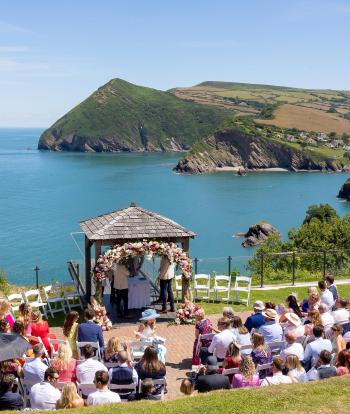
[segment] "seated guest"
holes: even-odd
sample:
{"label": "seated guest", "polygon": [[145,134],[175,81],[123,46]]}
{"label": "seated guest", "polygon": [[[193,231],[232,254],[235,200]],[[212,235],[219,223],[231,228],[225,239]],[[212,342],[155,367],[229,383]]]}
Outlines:
{"label": "seated guest", "polygon": [[95,312],[91,309],[86,309],[84,314],[86,322],[83,323],[78,326],[78,342],[98,342],[102,353],[104,349],[104,341],[102,329],[99,325],[93,322],[95,316]]}
{"label": "seated guest", "polygon": [[13,359],[11,360],[0,361],[0,378],[4,375],[8,374],[12,374],[16,377],[18,378],[23,376],[23,370],[21,364],[16,360]]}
{"label": "seated guest", "polygon": [[75,384],[71,382],[68,382],[64,385],[60,399],[57,401],[56,405],[56,409],[62,409],[79,408],[84,407],[84,401],[79,395]]}
{"label": "seated guest", "polygon": [[35,383],[39,383],[44,381],[45,373],[48,367],[47,365],[42,362],[43,344],[39,343],[33,346],[34,359],[27,359],[23,367],[23,371],[24,379],[31,382]]}
{"label": "seated guest", "polygon": [[307,317],[307,321],[305,322],[304,329],[304,333],[307,337],[313,334],[313,328],[316,326],[323,326],[322,321],[320,314],[318,310],[312,310],[308,312]]}
{"label": "seated guest", "polygon": [[319,356],[322,350],[326,350],[330,352],[332,351],[332,345],[330,340],[323,338],[324,334],[324,330],[323,326],[317,325],[313,328],[313,334],[316,339],[312,342],[307,344],[306,349],[305,347],[303,365],[307,372],[311,367],[315,365]]}
{"label": "seated guest", "polygon": [[72,352],[70,347],[68,343],[63,343],[59,345],[58,351],[58,355],[52,360],[51,365],[52,368],[56,369],[59,374],[59,382],[76,382],[76,370],[77,364],[76,360],[72,358]]}
{"label": "seated guest", "polygon": [[345,349],[345,350],[340,351],[337,356],[335,365],[337,370],[337,376],[347,375],[350,374],[350,354],[349,350]]}
{"label": "seated guest", "polygon": [[277,342],[282,341],[283,337],[283,331],[281,325],[278,323],[276,323],[277,313],[274,309],[267,309],[263,312],[264,320],[264,324],[258,329],[258,333],[263,335],[266,342]]}
{"label": "seated guest", "polygon": [[139,378],[142,380],[146,378],[156,379],[160,379],[166,376],[166,367],[158,358],[157,352],[155,348],[151,347],[147,347],[144,352],[144,354],[140,361],[135,365],[135,369],[137,373]]}
{"label": "seated guest", "polygon": [[[122,385],[136,384],[138,381],[138,375],[135,369],[129,364],[130,359],[126,351],[120,351],[119,354],[118,366],[114,367],[109,370],[109,379],[111,384]],[[123,389],[120,391],[124,393]]]}
{"label": "seated guest", "polygon": [[222,316],[231,320],[231,322],[232,322],[234,315],[234,311],[232,307],[224,307],[223,309]]}
{"label": "seated guest", "polygon": [[107,362],[118,362],[118,360],[119,352],[123,350],[124,349],[122,346],[118,337],[111,337],[108,342],[106,347],[104,351],[104,361]]}
{"label": "seated guest", "polygon": [[10,327],[11,330],[13,326],[15,321],[15,320],[11,312],[11,305],[8,300],[4,299],[1,299],[0,302],[0,320],[6,320],[8,323]]}
{"label": "seated guest", "polygon": [[32,312],[31,333],[31,335],[36,337],[40,337],[46,349],[49,353],[51,356],[51,348],[48,339],[56,339],[56,335],[50,333],[48,322],[42,320],[42,315],[40,311],[36,310]]}
{"label": "seated guest", "polygon": [[[240,345],[235,342],[231,342],[231,343],[228,348],[225,358],[223,362],[222,369],[220,369],[221,372],[223,368],[224,369],[238,368],[240,365],[241,358],[240,351]],[[233,375],[228,375],[230,383],[232,382]]]}
{"label": "seated guest", "polygon": [[346,343],[344,338],[343,337],[343,329],[341,325],[337,324],[336,324],[332,326],[331,330],[332,332],[331,337],[331,341],[333,349],[333,353],[336,355],[341,351],[345,349],[346,349]]}
{"label": "seated guest", "polygon": [[254,301],[253,308],[254,313],[250,316],[247,319],[244,325],[248,330],[250,333],[253,328],[255,329],[259,329],[258,328],[265,323],[264,318],[262,314],[262,312],[265,308],[264,303],[259,300],[255,302]]}
{"label": "seated guest", "polygon": [[309,381],[308,380],[308,378],[304,368],[302,366],[300,362],[300,358],[295,355],[291,354],[287,356],[286,361],[286,367],[288,370],[288,375],[292,380],[292,382],[299,382],[297,383]]}
{"label": "seated guest", "polygon": [[230,383],[228,377],[224,375],[217,373],[218,367],[218,359],[214,356],[209,356],[207,359],[205,368],[200,370],[196,379],[195,385],[195,389],[200,393],[209,392],[214,390],[225,389],[230,389]]}
{"label": "seated guest", "polygon": [[[261,365],[266,364],[272,362],[272,354],[269,346],[265,343],[263,334],[258,333],[253,333],[252,338],[252,344],[253,348],[251,354],[252,359],[255,365]],[[265,378],[269,372],[269,370],[260,370],[259,375],[260,379]]]}
{"label": "seated guest", "polygon": [[293,313],[288,312],[284,314],[285,321],[286,319],[286,324],[284,328],[284,335],[288,334],[286,333],[291,333],[297,337],[295,338],[299,338],[305,335],[304,334],[305,329],[298,315],[294,313]]}
{"label": "seated guest", "polygon": [[286,358],[290,355],[295,355],[301,362],[304,358],[304,349],[302,345],[296,341],[297,338],[294,332],[290,331],[289,330],[285,336],[286,344],[287,344],[285,348],[281,350],[280,355],[282,359],[286,360]]}
{"label": "seated guest", "polygon": [[[195,322],[196,320],[195,331],[195,339],[193,347],[193,351],[192,362],[193,365],[199,365],[198,357],[196,354],[197,347],[199,335],[208,334],[212,333],[213,330],[211,320],[205,317],[205,313],[203,309],[199,308],[194,314]],[[207,355],[207,350],[212,340],[206,339],[202,339],[201,342],[201,348],[203,354]]]}
{"label": "seated guest", "polygon": [[[22,338],[28,342],[29,342],[27,337],[25,336],[25,332],[24,323],[20,321],[16,320],[13,326],[12,332],[13,334],[21,336]],[[34,350],[30,349],[26,352],[25,356],[29,358],[31,358],[34,356],[33,351]],[[22,365],[26,361],[23,359],[19,359]]]}
{"label": "seated guest", "polygon": [[254,363],[250,356],[245,356],[240,363],[239,370],[239,374],[234,374],[232,382],[232,387],[235,388],[250,387],[259,386],[259,377],[256,371]]}
{"label": "seated guest", "polygon": [[76,376],[80,384],[92,384],[94,380],[96,371],[104,371],[108,372],[108,371],[104,364],[94,358],[95,349],[91,345],[87,344],[82,349],[82,354],[86,360],[78,365],[76,369]]}
{"label": "seated guest", "polygon": [[7,410],[22,410],[24,405],[23,400],[19,393],[12,392],[16,383],[16,377],[12,374],[6,374],[2,376],[0,384],[0,411]]}
{"label": "seated guest", "polygon": [[68,342],[71,348],[73,356],[73,358],[78,359],[77,339],[78,327],[79,313],[75,311],[71,311],[66,315],[63,327],[63,333],[64,337]]}
{"label": "seated guest", "polygon": [[187,379],[183,379],[180,386],[180,392],[185,395],[193,395],[194,389],[192,382],[189,379],[185,378]]}
{"label": "seated guest", "polygon": [[109,390],[108,385],[109,377],[107,372],[101,370],[96,372],[94,377],[94,381],[96,388],[96,392],[90,393],[87,399],[87,405],[99,405],[104,404],[117,403],[121,402],[120,396],[116,393]]}
{"label": "seated guest", "polygon": [[[296,296],[292,294],[287,297],[286,300],[287,309],[285,309],[285,313],[289,313],[296,314],[299,318],[299,320],[303,316],[297,301]],[[280,322],[284,322],[285,320],[285,315],[282,315],[280,319]]]}
{"label": "seated guest", "polygon": [[321,292],[320,299],[320,303],[325,303],[328,307],[331,310],[335,302],[333,296],[332,292],[327,288],[327,284],[326,281],[322,281],[324,280],[318,282],[318,286]]}
{"label": "seated guest", "polygon": [[32,325],[32,308],[30,304],[31,303],[24,302],[19,305],[19,315],[17,319],[17,321],[19,321],[23,323],[24,327],[24,336],[28,336],[32,334],[31,323]]}
{"label": "seated guest", "polygon": [[334,319],[331,312],[330,312],[328,307],[325,303],[321,303],[318,310],[319,310],[320,315],[322,324],[324,327],[326,331],[334,325]]}
{"label": "seated guest", "polygon": [[308,290],[308,298],[303,300],[300,305],[302,312],[305,314],[311,310],[317,310],[320,302],[319,299],[319,295],[316,287],[309,287]]}
{"label": "seated guest", "polygon": [[336,286],[334,283],[334,276],[330,275],[327,275],[326,277],[326,281],[328,289],[332,293],[334,301],[336,301],[338,298],[338,291]]}
{"label": "seated guest", "polygon": [[231,321],[227,318],[222,317],[218,321],[218,329],[220,332],[214,336],[210,345],[208,349],[208,354],[213,354],[217,357],[218,361],[223,361],[226,355],[227,349],[231,342],[236,340],[234,333],[230,329],[231,325]]}
{"label": "seated guest", "polygon": [[[332,313],[333,319],[334,319],[334,323],[343,325],[345,324],[349,324],[349,312],[346,307],[347,307],[347,301],[343,299],[338,299],[335,303],[335,309]],[[346,333],[349,329],[345,329]]]}
{"label": "seated guest", "polygon": [[58,380],[58,375],[57,371],[52,368],[47,368],[44,377],[44,381],[43,381],[32,386],[30,392],[30,396],[31,408],[34,410],[52,410],[56,408],[56,404],[61,396],[61,392],[54,387]]}
{"label": "seated guest", "polygon": [[[238,316],[234,316],[232,320],[232,327],[231,329],[235,336],[236,336],[236,340],[237,342],[240,346],[251,345],[251,336],[247,328],[242,324],[242,319]],[[246,349],[248,350],[241,350],[241,354],[244,355],[250,355],[251,349]]]}
{"label": "seated guest", "polygon": [[0,320],[0,333],[9,333],[11,332],[11,328],[10,324],[7,319],[4,319]]}
{"label": "seated guest", "polygon": [[284,365],[284,361],[279,357],[275,357],[272,362],[272,373],[273,373],[272,377],[267,377],[261,382],[261,386],[267,386],[283,384],[290,384],[292,383],[292,379],[288,376],[283,374],[282,372],[285,366]]}
{"label": "seated guest", "polygon": [[332,355],[329,351],[325,350],[324,350],[320,353],[318,361],[316,365],[317,367],[317,371],[319,379],[324,379],[332,377],[337,376],[337,372],[336,367],[330,365],[332,360]]}
{"label": "seated guest", "polygon": [[154,388],[153,380],[149,378],[145,378],[141,383],[141,392],[139,393],[134,393],[129,396],[128,401],[141,400],[158,400],[157,396],[155,395],[156,391],[155,386]]}

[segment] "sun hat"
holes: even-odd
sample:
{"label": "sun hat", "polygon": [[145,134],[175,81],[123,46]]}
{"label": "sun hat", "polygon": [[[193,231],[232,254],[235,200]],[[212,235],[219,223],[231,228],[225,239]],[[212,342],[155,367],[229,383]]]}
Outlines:
{"label": "sun hat", "polygon": [[299,317],[299,316],[294,313],[289,313],[289,312],[284,315],[287,320],[295,326],[297,327],[301,325],[301,321]]}
{"label": "sun hat", "polygon": [[266,311],[262,313],[264,317],[268,318],[269,319],[274,320],[277,316],[277,312],[273,309],[267,309]]}
{"label": "sun hat", "polygon": [[208,356],[206,360],[206,363],[208,371],[216,371],[218,368],[218,364],[217,357],[215,356]]}
{"label": "sun hat", "polygon": [[253,307],[254,309],[259,310],[261,311],[265,309],[265,306],[263,302],[259,300],[258,300],[254,302]]}
{"label": "sun hat", "polygon": [[153,309],[146,309],[146,310],[142,312],[142,317],[140,319],[141,321],[152,320],[150,319],[155,319],[161,316]]}

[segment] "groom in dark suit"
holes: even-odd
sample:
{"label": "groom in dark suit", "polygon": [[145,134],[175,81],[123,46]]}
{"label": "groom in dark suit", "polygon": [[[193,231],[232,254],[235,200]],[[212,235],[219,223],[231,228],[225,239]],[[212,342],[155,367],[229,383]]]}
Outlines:
{"label": "groom in dark suit", "polygon": [[100,348],[103,353],[104,345],[104,340],[102,330],[100,325],[96,324],[93,320],[95,316],[95,312],[91,309],[86,309],[84,315],[86,321],[78,326],[78,342],[99,342]]}

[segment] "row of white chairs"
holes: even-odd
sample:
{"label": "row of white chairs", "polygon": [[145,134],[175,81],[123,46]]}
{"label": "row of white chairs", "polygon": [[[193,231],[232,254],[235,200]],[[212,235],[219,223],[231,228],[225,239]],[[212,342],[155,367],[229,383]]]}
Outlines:
{"label": "row of white chairs", "polygon": [[[226,275],[216,275],[212,276],[209,274],[195,274],[193,283],[194,299],[208,300],[210,302],[212,292],[213,294],[213,301],[217,301],[221,300],[229,302],[229,301],[242,302],[249,306],[250,299],[251,281],[251,277],[243,276],[236,276],[234,285],[232,287],[231,277]],[[177,301],[182,292],[182,283],[181,285],[182,275],[175,275],[175,288]],[[226,293],[226,297],[221,295]],[[211,286],[213,280],[213,289]]]}
{"label": "row of white chairs", "polygon": [[56,284],[44,286],[42,289],[43,297],[41,295],[40,289],[33,289],[20,293],[16,293],[8,295],[7,298],[11,305],[12,312],[14,313],[18,311],[19,307],[22,302],[30,303],[32,308],[41,310],[47,319],[47,310],[54,319],[54,313],[63,312],[66,314],[66,306],[69,312],[73,307],[79,307],[83,309],[82,295],[79,292],[74,283],[66,283],[62,284]]}

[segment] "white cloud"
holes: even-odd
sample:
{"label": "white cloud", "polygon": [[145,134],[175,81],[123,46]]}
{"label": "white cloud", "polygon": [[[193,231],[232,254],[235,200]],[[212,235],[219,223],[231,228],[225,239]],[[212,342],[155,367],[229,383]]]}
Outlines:
{"label": "white cloud", "polygon": [[30,49],[28,47],[24,46],[0,46],[0,53],[15,53],[28,52]]}
{"label": "white cloud", "polygon": [[9,34],[32,34],[34,33],[30,30],[13,24],[2,21],[0,21],[0,33]]}

